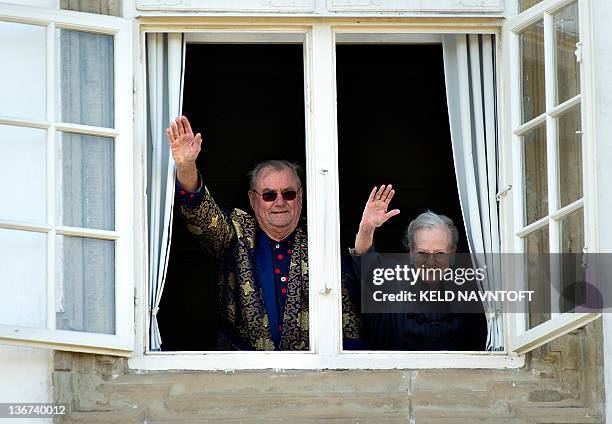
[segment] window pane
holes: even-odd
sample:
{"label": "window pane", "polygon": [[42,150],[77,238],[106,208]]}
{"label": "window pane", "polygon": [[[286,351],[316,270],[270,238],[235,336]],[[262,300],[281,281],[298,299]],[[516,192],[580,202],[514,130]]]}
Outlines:
{"label": "window pane", "polygon": [[46,234],[12,230],[0,229],[0,294],[0,324],[34,327],[46,327]]}
{"label": "window pane", "polygon": [[61,91],[60,95],[61,103],[61,120],[65,122],[104,127],[114,127],[114,41],[113,36],[61,29],[59,33],[60,41],[60,67]]}
{"label": "window pane", "polygon": [[[279,243],[268,244],[266,235],[251,224],[239,224],[229,233],[222,215],[215,209],[199,219],[185,208],[189,197],[178,190],[168,272],[158,317],[163,350],[249,350],[258,349],[309,350],[307,242],[305,228],[300,223],[293,235]],[[255,217],[247,195],[249,181],[246,174],[257,162],[274,158],[284,158],[305,164],[304,53],[302,44],[186,44],[183,113],[188,117],[195,132],[206,130],[207,143],[196,164],[205,176],[210,195],[206,208],[214,202],[228,213],[248,214],[265,224],[262,214]],[[273,190],[294,185],[294,181],[264,181],[261,172],[255,182],[255,189],[261,193],[264,187]],[[285,205],[298,215],[296,207],[302,204],[302,215],[306,216],[305,185],[301,195]],[[254,207],[265,207],[262,197],[252,193]],[[241,246],[247,246],[241,241],[249,239],[255,247],[245,254]],[[196,245],[197,239],[205,244],[208,251]]]}
{"label": "window pane", "polygon": [[524,185],[525,217],[526,225],[536,221],[548,214],[547,160],[546,130],[544,125],[540,125],[526,133],[523,137],[523,151]]}
{"label": "window pane", "polygon": [[0,91],[1,95],[0,108],[0,116],[37,120],[46,120],[46,28],[42,26],[27,25],[18,23],[0,22],[0,55],[3,59],[2,74],[0,81]]}
{"label": "window pane", "polygon": [[58,139],[58,159],[59,165],[57,171],[58,186],[61,192],[58,196],[57,209],[58,220],[62,225],[96,229],[113,230],[114,226],[115,207],[114,178],[114,142],[112,138],[69,133],[60,133]]}
{"label": "window pane", "polygon": [[[401,209],[401,214],[388,220],[376,230],[373,242],[377,252],[407,252],[406,229],[410,222],[427,209],[449,216],[457,226],[460,235],[458,250],[464,252],[468,250],[458,194],[450,135],[442,50],[440,45],[362,45],[338,44],[336,48],[336,75],[337,81],[340,232],[343,344],[345,351],[362,348],[351,339],[351,328],[361,328],[363,347],[369,350],[422,351],[431,350],[484,350],[486,338],[486,320],[483,314],[452,315],[431,305],[404,302],[405,309],[400,313],[387,302],[380,303],[374,314],[371,286],[360,278],[368,271],[367,259],[350,257],[347,248],[355,246],[356,235],[369,194],[375,184],[392,183],[396,193],[388,209]],[[413,158],[409,173],[406,160],[409,156]],[[419,66],[414,66],[413,57],[419,57]],[[361,319],[361,326],[356,325],[354,316]],[[440,187],[448,188],[441,196]],[[417,243],[413,247],[420,250],[421,244]]]}
{"label": "window pane", "polygon": [[545,112],[545,90],[544,67],[544,36],[543,21],[541,20],[526,28],[520,35],[521,61],[522,91],[522,123],[526,122],[536,117]]}
{"label": "window pane", "polygon": [[580,71],[579,64],[575,55],[576,45],[579,40],[579,31],[578,8],[577,3],[573,3],[560,11],[554,15],[555,43],[555,62],[557,75],[556,88],[556,105],[575,96],[580,93]]}
{"label": "window pane", "polygon": [[46,130],[0,125],[0,200],[0,219],[23,221],[38,223],[46,223]]}
{"label": "window pane", "polygon": [[543,0],[519,0],[520,2],[520,12],[522,12],[535,5],[541,2]]}
{"label": "window pane", "polygon": [[525,255],[527,279],[527,290],[533,290],[533,295],[532,300],[529,304],[529,318],[528,327],[532,328],[550,319],[550,303],[551,299],[550,284],[550,260],[547,254],[549,251],[549,234],[548,225],[531,233],[525,237]]}
{"label": "window pane", "polygon": [[561,266],[562,294],[560,297],[560,310],[564,312],[572,310],[576,305],[583,304],[586,300],[586,278],[585,269],[582,265],[582,253],[584,245],[584,223],[583,210],[581,209],[563,218],[560,223],[561,245]]}
{"label": "window pane", "polygon": [[574,212],[562,219],[560,223],[561,227],[561,253],[582,253],[584,245],[583,211],[582,209]]}
{"label": "window pane", "polygon": [[57,236],[56,243],[57,250],[56,269],[56,308],[57,329],[109,334],[114,334],[115,330],[114,316],[115,312],[115,259],[114,242],[109,240],[99,240],[86,238],[65,236]]}
{"label": "window pane", "polygon": [[558,121],[557,135],[559,163],[559,195],[560,207],[563,207],[581,198],[583,193],[582,186],[582,138],[579,132],[581,128],[581,118],[580,107],[578,106],[559,116]]}

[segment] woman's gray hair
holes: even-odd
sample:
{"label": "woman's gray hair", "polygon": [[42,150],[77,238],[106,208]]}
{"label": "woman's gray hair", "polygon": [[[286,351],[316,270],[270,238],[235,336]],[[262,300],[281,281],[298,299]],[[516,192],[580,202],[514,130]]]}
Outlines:
{"label": "woman's gray hair", "polygon": [[278,171],[282,171],[285,169],[289,169],[293,172],[298,183],[300,189],[302,186],[301,179],[302,169],[300,165],[296,163],[285,160],[268,160],[256,164],[253,168],[247,175],[250,179],[249,186],[250,190],[255,190],[258,176],[259,172],[266,168],[272,168]]}
{"label": "woman's gray hair", "polygon": [[452,247],[456,249],[459,239],[459,233],[452,219],[444,215],[440,215],[428,210],[421,214],[410,223],[405,232],[402,241],[403,246],[408,250],[414,247],[415,235],[418,230],[425,229],[429,229],[446,226],[451,234]]}

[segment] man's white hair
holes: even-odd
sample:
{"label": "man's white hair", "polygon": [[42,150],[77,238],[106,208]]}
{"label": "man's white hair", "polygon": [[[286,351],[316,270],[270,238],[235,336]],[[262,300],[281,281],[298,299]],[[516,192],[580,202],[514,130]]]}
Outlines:
{"label": "man's white hair", "polygon": [[299,186],[298,188],[302,188],[301,179],[302,170],[300,165],[296,163],[285,160],[268,160],[256,164],[254,167],[247,175],[249,178],[249,186],[250,190],[254,190],[256,188],[257,180],[259,174],[263,169],[268,168],[272,168],[278,171],[282,171],[285,169],[290,169],[293,173],[296,179]]}

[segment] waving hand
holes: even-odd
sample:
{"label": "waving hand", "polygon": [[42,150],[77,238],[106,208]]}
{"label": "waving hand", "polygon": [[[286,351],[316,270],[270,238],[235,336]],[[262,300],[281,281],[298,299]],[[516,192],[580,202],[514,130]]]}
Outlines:
{"label": "waving hand", "polygon": [[380,188],[374,187],[371,192],[365,206],[355,242],[355,254],[360,255],[368,251],[372,244],[374,231],[392,217],[400,213],[399,209],[388,210],[391,201],[395,193],[391,185],[381,185]]}

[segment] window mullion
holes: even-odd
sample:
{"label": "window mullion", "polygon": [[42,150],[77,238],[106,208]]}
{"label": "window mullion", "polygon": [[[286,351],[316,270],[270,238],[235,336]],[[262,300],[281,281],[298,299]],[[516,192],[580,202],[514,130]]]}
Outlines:
{"label": "window mullion", "polygon": [[[581,43],[579,60],[580,76],[582,150],[583,165],[596,163],[591,139],[592,129],[592,104],[591,100],[593,92],[592,79],[586,79],[591,70],[592,63],[591,58],[591,32],[585,29],[592,28],[590,2],[578,0],[579,18],[579,42]],[[596,225],[597,219],[595,204],[596,172],[597,166],[583,166],[584,229],[584,242],[583,251],[597,252],[598,236]]]}
{"label": "window mullion", "polygon": [[314,203],[314,208],[309,208],[309,223],[310,293],[311,305],[310,312],[311,348],[324,356],[338,353],[341,344],[340,335],[341,316],[340,305],[339,235],[338,231],[337,150],[335,127],[334,56],[334,35],[330,24],[314,24],[312,32],[310,51],[311,100],[310,119],[313,130],[308,141],[310,149],[308,156],[309,186],[315,195],[308,198]]}
{"label": "window mullion", "polygon": [[549,238],[550,265],[551,301],[551,318],[557,315],[556,310],[559,303],[560,283],[560,271],[559,264],[555,255],[559,250],[559,222],[551,217],[558,207],[559,182],[557,156],[557,120],[549,113],[555,106],[556,80],[554,29],[553,15],[545,12],[543,21],[544,25],[545,88],[546,110],[547,168],[548,192]]}
{"label": "window mullion", "polygon": [[56,52],[57,46],[55,32],[56,34],[56,26],[52,21],[47,27],[46,51],[47,55],[46,96],[47,121],[51,123],[47,130],[47,152],[46,171],[47,177],[46,181],[47,185],[47,224],[51,227],[47,235],[47,315],[47,328],[51,330],[56,330],[56,316],[55,312],[56,308],[55,290],[56,276],[56,246],[55,242],[56,236],[56,232],[55,228],[56,222],[56,172],[55,168],[56,140],[55,118],[56,112]]}

